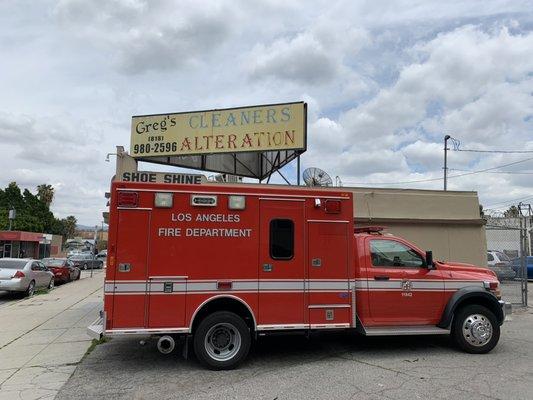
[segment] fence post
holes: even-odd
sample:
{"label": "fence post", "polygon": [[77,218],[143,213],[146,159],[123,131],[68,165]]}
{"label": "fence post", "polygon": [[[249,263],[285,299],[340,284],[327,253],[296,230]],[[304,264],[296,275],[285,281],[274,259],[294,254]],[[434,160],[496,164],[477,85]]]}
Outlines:
{"label": "fence post", "polygon": [[528,284],[527,261],[527,222],[525,218],[521,217],[520,220],[520,253],[521,251],[520,257],[522,277],[522,303],[526,308],[528,305]]}

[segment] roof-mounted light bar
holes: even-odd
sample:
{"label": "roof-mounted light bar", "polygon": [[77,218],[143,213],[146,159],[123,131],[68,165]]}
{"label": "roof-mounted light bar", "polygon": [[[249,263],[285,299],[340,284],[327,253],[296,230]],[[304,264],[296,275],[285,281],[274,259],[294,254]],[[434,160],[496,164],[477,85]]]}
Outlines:
{"label": "roof-mounted light bar", "polygon": [[378,234],[382,234],[382,231],[385,230],[385,227],[381,226],[369,226],[367,227],[355,227],[354,229],[354,233],[363,233]]}

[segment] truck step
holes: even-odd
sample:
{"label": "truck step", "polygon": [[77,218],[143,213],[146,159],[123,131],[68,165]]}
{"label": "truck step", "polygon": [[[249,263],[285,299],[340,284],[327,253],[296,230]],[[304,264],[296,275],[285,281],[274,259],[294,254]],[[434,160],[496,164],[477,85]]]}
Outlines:
{"label": "truck step", "polygon": [[451,330],[444,329],[434,326],[383,326],[379,327],[364,327],[364,334],[367,336],[381,336],[404,335],[430,335],[449,334]]}
{"label": "truck step", "polygon": [[92,323],[87,329],[87,333],[91,338],[96,339],[98,340],[102,338],[103,333],[104,329],[104,322],[103,317],[100,317]]}

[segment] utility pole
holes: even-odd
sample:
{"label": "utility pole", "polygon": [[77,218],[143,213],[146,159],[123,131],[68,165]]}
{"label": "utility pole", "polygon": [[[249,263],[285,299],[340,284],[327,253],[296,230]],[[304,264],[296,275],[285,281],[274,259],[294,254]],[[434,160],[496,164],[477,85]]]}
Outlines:
{"label": "utility pole", "polygon": [[447,189],[447,169],[448,171],[447,162],[447,151],[449,150],[447,146],[447,142],[451,137],[450,135],[446,135],[444,138],[444,168],[443,166],[444,174],[444,191],[448,190]]}
{"label": "utility pole", "polygon": [[16,210],[13,208],[12,207],[9,211],[8,215],[9,223],[9,231],[13,230],[12,229],[12,225],[13,221],[16,217]]}

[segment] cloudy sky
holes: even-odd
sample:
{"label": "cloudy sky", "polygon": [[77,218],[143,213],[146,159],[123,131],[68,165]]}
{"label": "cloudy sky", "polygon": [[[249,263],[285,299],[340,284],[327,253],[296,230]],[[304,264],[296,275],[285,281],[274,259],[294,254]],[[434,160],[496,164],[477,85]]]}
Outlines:
{"label": "cloudy sky", "polygon": [[[81,224],[99,224],[115,162],[105,163],[105,156],[119,144],[128,148],[131,115],[172,112],[304,100],[309,104],[308,150],[302,159],[303,167],[319,166],[348,185],[441,189],[443,135],[448,134],[461,141],[459,149],[520,150],[525,153],[491,153],[449,152],[450,176],[502,166],[485,172],[449,178],[449,189],[478,191],[485,208],[505,208],[518,201],[533,202],[533,8],[530,1],[387,1],[302,1],[270,0],[257,1],[85,0],[1,0],[0,5],[0,187],[14,181],[33,190],[38,183],[51,183],[57,191],[52,210],[59,216],[75,215]],[[283,172],[294,178],[294,166],[290,165]]]}

